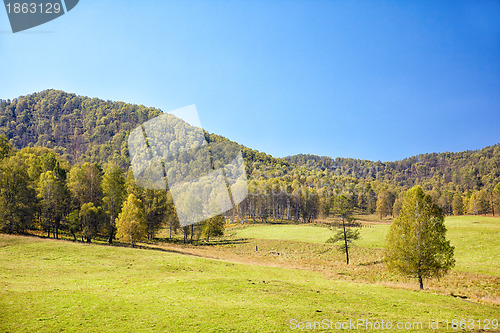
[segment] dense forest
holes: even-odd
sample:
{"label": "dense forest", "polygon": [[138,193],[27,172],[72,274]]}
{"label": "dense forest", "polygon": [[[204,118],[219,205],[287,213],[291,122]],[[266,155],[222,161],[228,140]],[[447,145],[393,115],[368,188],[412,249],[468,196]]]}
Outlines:
{"label": "dense forest", "polygon": [[[98,234],[112,241],[117,231],[117,221],[133,221],[128,217],[119,215],[136,213],[143,217],[144,232],[150,239],[163,224],[175,229],[179,226],[169,192],[140,188],[135,181],[130,162],[128,141],[131,131],[147,121],[164,114],[159,109],[136,105],[90,98],[55,90],[47,90],[10,100],[0,100],[0,227],[7,232],[24,232],[29,229],[40,229],[57,237],[59,230],[84,237],[89,241]],[[421,185],[446,214],[500,214],[500,144],[476,151],[424,154],[393,162],[377,162],[345,158],[336,158],[302,155],[279,158],[242,146],[219,135],[203,132],[206,141],[213,145],[223,143],[238,147],[242,152],[248,179],[249,196],[226,214],[226,220],[242,222],[253,220],[266,221],[280,219],[310,222],[319,218],[331,217],[334,199],[343,194],[360,214],[377,212],[381,218],[398,215],[405,191],[415,185]],[[197,227],[199,235],[209,236],[218,234],[219,219],[213,219]],[[196,231],[183,228],[185,239]]]}
{"label": "dense forest", "polygon": [[126,167],[128,163],[127,139],[129,132],[143,122],[162,113],[159,109],[152,108],[120,102],[114,102],[79,96],[61,91],[53,90],[47,90],[29,95],[10,100],[0,100],[0,134],[6,135],[15,148],[32,147],[45,147],[50,148],[72,163],[85,162],[93,163],[112,160],[122,167]]}
{"label": "dense forest", "polygon": [[435,187],[455,191],[479,190],[496,185],[500,180],[500,143],[477,151],[452,152],[423,154],[392,162],[376,162],[365,160],[346,158],[335,158],[305,154],[296,155],[283,158],[287,161],[296,165],[302,165],[321,170],[329,170],[338,175],[349,176],[366,179],[379,179],[396,186],[400,186],[408,188],[419,185],[430,190]]}

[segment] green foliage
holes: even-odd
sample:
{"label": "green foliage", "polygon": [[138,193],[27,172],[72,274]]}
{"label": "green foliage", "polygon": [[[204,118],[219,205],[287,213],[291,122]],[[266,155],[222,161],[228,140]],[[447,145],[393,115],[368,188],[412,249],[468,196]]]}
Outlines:
{"label": "green foliage", "polygon": [[395,201],[394,202],[393,209],[392,207],[393,212],[393,216],[397,217],[398,215],[399,217],[400,211],[401,211],[404,198],[403,195],[398,197],[397,197]]}
{"label": "green foliage", "polygon": [[117,238],[130,243],[133,248],[135,244],[146,237],[146,218],[142,202],[134,194],[130,194],[127,199],[118,217],[117,226]]}
{"label": "green foliage", "polygon": [[[447,228],[447,237],[455,248],[454,255],[456,262],[455,271],[477,273],[483,275],[500,276],[500,263],[497,259],[500,248],[500,242],[496,241],[500,238],[500,219],[495,217],[473,216],[454,216],[445,218],[445,224]],[[313,248],[331,238],[331,229],[308,224],[255,224],[242,227],[236,227],[229,232],[237,232],[235,237],[239,238],[265,240],[278,240],[313,244]],[[356,248],[373,248],[380,249],[385,248],[387,234],[391,225],[383,224],[377,224],[370,227],[360,229],[361,238],[356,243]],[[450,275],[449,279],[453,282],[454,276]]]}
{"label": "green foliage", "polygon": [[495,210],[491,213],[494,213],[498,215],[500,215],[500,183],[498,183],[495,187],[492,192],[492,202],[493,210]]}
{"label": "green foliage", "polygon": [[80,206],[86,203],[92,203],[97,207],[101,205],[102,201],[102,171],[98,164],[85,163],[82,165],[76,165],[71,168],[69,175],[68,186],[78,206]]}
{"label": "green foliage", "polygon": [[394,194],[391,190],[385,190],[379,194],[376,206],[376,210],[379,215],[380,219],[381,219],[386,216],[393,215],[393,206],[396,199],[395,195]]}
{"label": "green foliage", "polygon": [[12,150],[12,146],[6,136],[2,134],[1,136],[0,134],[0,160],[1,160],[9,155],[11,155],[10,154]]}
{"label": "green foliage", "polygon": [[43,220],[42,224],[50,237],[51,228],[56,239],[58,236],[58,231],[60,227],[60,223],[68,207],[67,192],[64,181],[59,179],[56,175],[54,171],[48,171],[41,174],[38,182],[37,195],[40,201],[41,213]]}
{"label": "green foliage", "polygon": [[15,232],[22,233],[32,225],[37,209],[37,204],[36,194],[29,177],[27,167],[24,160],[20,156],[16,155],[4,159],[0,161],[0,229],[11,233]]}
{"label": "green foliage", "polygon": [[469,200],[468,205],[468,214],[474,215],[483,214],[487,214],[491,213],[491,194],[485,189],[481,189],[483,190],[477,191],[472,193],[472,195]]}
{"label": "green foliage", "polygon": [[175,214],[173,210],[173,202],[165,190],[159,190],[145,189],[142,193],[141,199],[145,211],[146,217],[147,237],[149,240],[153,239],[156,233],[165,223],[167,221],[173,222],[175,219],[170,219],[170,215]]}
{"label": "green foliage", "polygon": [[457,216],[458,215],[462,215],[463,213],[463,200],[462,196],[458,193],[455,193],[453,196],[452,207],[453,215]]}
{"label": "green foliage", "polygon": [[120,102],[103,101],[99,99],[79,96],[61,91],[49,89],[41,92],[19,97],[8,101],[0,100],[0,134],[5,134],[12,142],[15,148],[20,148],[30,146],[38,146],[52,148],[72,163],[113,161],[124,169],[129,164],[127,146],[128,133],[139,124],[160,114],[161,110]]}
{"label": "green foliage", "polygon": [[219,237],[224,235],[224,217],[220,215],[213,217],[205,221],[204,222],[202,228],[202,236],[207,238],[206,239],[208,243],[209,242],[209,238],[212,237]]}
{"label": "green foliage", "polygon": [[444,224],[444,216],[438,206],[432,202],[431,196],[424,193],[421,187],[417,186],[407,191],[400,215],[392,224],[386,239],[387,247],[385,258],[388,267],[407,276],[418,278],[421,290],[423,286],[423,278],[440,277],[449,271],[455,264],[454,256],[454,248],[446,238],[446,228]]}
{"label": "green foliage", "polygon": [[92,238],[96,236],[102,224],[103,220],[103,214],[101,206],[96,207],[93,202],[89,202],[82,205],[79,214],[83,233],[86,238],[87,242],[90,243]]}
{"label": "green foliage", "polygon": [[347,228],[345,229],[345,233],[344,235],[344,230],[342,229],[337,230],[333,237],[330,237],[326,242],[326,243],[330,243],[345,242],[339,246],[339,250],[345,253],[352,245],[352,242],[359,239],[360,238],[360,234],[359,229],[355,229]]}
{"label": "green foliage", "polygon": [[336,242],[342,240],[343,244],[341,247],[342,251],[346,253],[346,263],[349,264],[349,248],[352,241],[359,238],[359,230],[352,231],[346,227],[346,223],[351,223],[355,220],[352,218],[353,210],[353,205],[352,201],[344,195],[339,195],[334,199],[333,206],[333,214],[341,218],[342,224],[342,229],[330,239],[332,242]]}
{"label": "green foliage", "polygon": [[115,221],[122,208],[123,203],[126,197],[125,178],[122,170],[114,163],[111,163],[107,165],[102,181],[103,199],[103,207],[107,216],[106,230],[108,235],[108,242],[111,243],[116,231]]}
{"label": "green foliage", "polygon": [[324,156],[308,155],[302,154],[284,158],[287,162],[297,165],[332,172],[335,176],[352,177],[359,179],[372,180],[381,179],[394,186],[409,188],[415,185],[420,185],[427,190],[431,190],[435,187],[448,189],[448,190],[464,192],[468,190],[479,190],[485,187],[494,187],[500,180],[500,143],[475,151],[452,152],[423,154],[392,162],[377,162],[348,158],[332,158]]}
{"label": "green foliage", "polygon": [[80,229],[80,212],[79,210],[75,210],[66,216],[67,224],[68,229],[73,236],[74,240],[76,241],[77,239],[76,234]]}
{"label": "green foliage", "polygon": [[334,199],[333,208],[332,210],[334,215],[339,217],[343,220],[345,220],[351,217],[353,213],[353,204],[351,200],[344,195],[339,195],[341,196],[338,196]]}

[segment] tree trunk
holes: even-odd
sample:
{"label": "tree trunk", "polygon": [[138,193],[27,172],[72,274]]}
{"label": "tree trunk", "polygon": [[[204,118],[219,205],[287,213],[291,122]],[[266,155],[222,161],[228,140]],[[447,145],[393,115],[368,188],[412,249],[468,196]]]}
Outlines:
{"label": "tree trunk", "polygon": [[492,214],[492,216],[495,216],[494,202],[493,198],[493,194],[494,193],[490,192],[490,202]]}
{"label": "tree trunk", "polygon": [[207,223],[208,223],[207,232],[207,238],[206,242],[208,243],[209,242],[210,228],[210,220],[208,220]]}
{"label": "tree trunk", "polygon": [[423,280],[421,276],[419,274],[418,278],[419,282],[420,290],[423,290],[424,289],[423,284]]}
{"label": "tree trunk", "polygon": [[191,229],[190,242],[191,246],[193,243],[193,238],[194,228],[194,224],[191,224]]}
{"label": "tree trunk", "polygon": [[342,219],[343,231],[344,235],[344,239],[346,255],[346,263],[349,264],[349,260],[348,245],[346,233],[345,223],[344,220],[344,216]]}
{"label": "tree trunk", "polygon": [[112,244],[114,232],[114,217],[111,213],[110,218],[110,229],[108,237],[108,241],[106,241],[110,244]]}

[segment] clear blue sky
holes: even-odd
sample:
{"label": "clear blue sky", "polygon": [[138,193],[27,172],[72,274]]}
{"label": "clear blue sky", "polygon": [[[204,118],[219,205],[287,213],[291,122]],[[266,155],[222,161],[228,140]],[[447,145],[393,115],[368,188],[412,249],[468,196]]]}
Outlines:
{"label": "clear blue sky", "polygon": [[475,149],[500,142],[500,1],[295,1],[291,0],[221,1],[113,1],[82,0],[70,13],[46,24],[18,34],[11,33],[5,10],[0,7],[0,98],[7,99],[50,88],[60,89],[78,94],[157,107],[167,111],[190,104],[196,104],[204,128],[250,147],[277,156],[305,153],[386,161],[399,159],[421,153]]}

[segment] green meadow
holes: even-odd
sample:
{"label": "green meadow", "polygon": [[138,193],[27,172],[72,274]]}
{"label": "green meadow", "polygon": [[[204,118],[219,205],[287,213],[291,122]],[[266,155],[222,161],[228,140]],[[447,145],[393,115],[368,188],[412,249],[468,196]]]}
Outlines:
{"label": "green meadow", "polygon": [[[500,218],[479,216],[459,216],[457,217],[446,217],[445,223],[448,230],[447,237],[455,248],[456,269],[462,271],[500,276]],[[260,239],[274,239],[318,243],[323,243],[333,235],[333,231],[323,226],[305,225],[285,225],[281,224],[261,225],[252,225],[239,229],[235,233],[236,237]],[[361,238],[355,242],[355,246],[370,248],[383,248],[385,244],[385,238],[389,228],[389,224],[371,224],[360,229]]]}
{"label": "green meadow", "polygon": [[[486,297],[482,299],[455,297],[449,294],[448,284],[442,290],[430,284],[430,289],[420,292],[405,282],[381,283],[364,279],[372,271],[390,280],[380,263],[368,264],[371,259],[380,255],[387,224],[362,229],[363,240],[353,250],[355,263],[348,268],[342,261],[342,255],[329,244],[321,244],[333,233],[329,229],[316,226],[296,225],[256,225],[229,229],[226,239],[206,245],[190,246],[178,245],[174,247],[164,243],[146,244],[150,249],[70,242],[31,237],[0,235],[0,332],[150,332],[285,332],[313,322],[331,325],[360,320],[397,323],[422,323],[422,329],[404,329],[396,331],[429,331],[429,321],[439,320],[439,332],[457,331],[445,325],[455,319],[498,319],[499,231],[500,219],[479,217],[447,218],[449,237],[456,248],[457,267],[448,279],[464,283],[466,279],[478,278],[471,290],[485,290]],[[374,329],[361,324],[355,331],[368,332]],[[329,331],[340,331],[333,326],[322,326]],[[464,331],[478,331],[477,321],[475,328]],[[324,266],[331,261],[333,266]]]}

